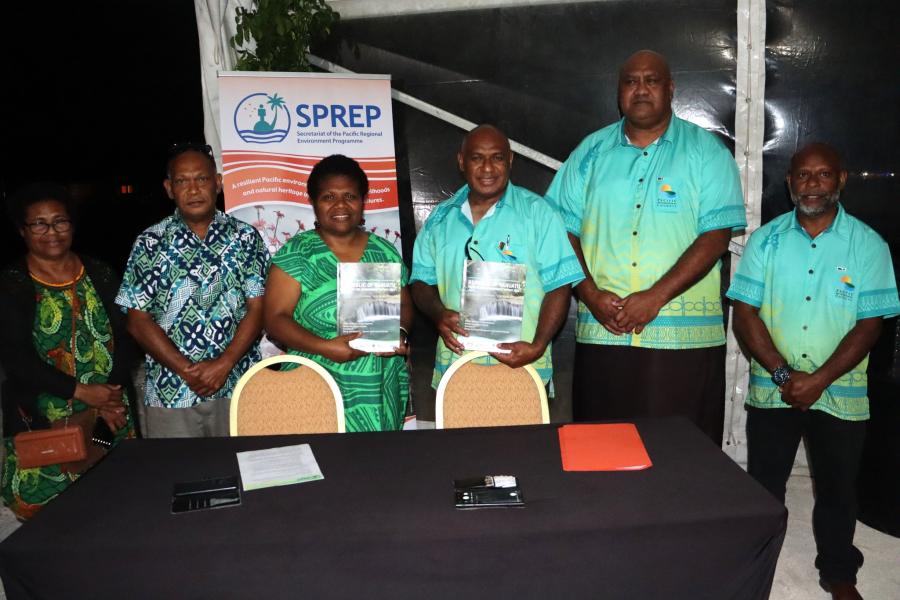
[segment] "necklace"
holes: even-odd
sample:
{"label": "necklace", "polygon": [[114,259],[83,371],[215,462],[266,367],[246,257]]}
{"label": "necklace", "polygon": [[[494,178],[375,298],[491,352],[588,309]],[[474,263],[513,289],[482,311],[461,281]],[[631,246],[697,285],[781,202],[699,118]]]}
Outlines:
{"label": "necklace", "polygon": [[71,286],[83,277],[85,270],[83,263],[78,273],[75,278],[69,281],[57,283],[45,281],[39,277],[33,272],[29,270],[29,274],[32,279],[45,286],[50,287],[59,287],[59,288]]}

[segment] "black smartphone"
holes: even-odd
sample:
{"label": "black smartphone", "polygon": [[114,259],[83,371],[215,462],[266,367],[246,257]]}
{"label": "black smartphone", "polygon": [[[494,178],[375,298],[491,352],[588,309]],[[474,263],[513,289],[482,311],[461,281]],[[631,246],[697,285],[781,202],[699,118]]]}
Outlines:
{"label": "black smartphone", "polygon": [[107,450],[111,449],[115,439],[115,435],[106,422],[102,417],[98,417],[95,422],[92,433],[92,443]]}
{"label": "black smartphone", "polygon": [[208,509],[222,508],[232,506],[237,506],[241,504],[241,495],[237,475],[189,482],[176,483],[173,487],[171,510],[172,514]]}

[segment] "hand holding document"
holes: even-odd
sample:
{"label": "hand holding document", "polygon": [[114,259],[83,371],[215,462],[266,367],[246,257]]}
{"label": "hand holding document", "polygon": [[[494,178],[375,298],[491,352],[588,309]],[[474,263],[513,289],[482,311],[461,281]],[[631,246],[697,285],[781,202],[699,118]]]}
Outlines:
{"label": "hand holding document", "polygon": [[524,309],[526,270],[525,264],[476,261],[466,261],[463,276],[460,316],[460,324],[470,335],[457,337],[466,349],[505,354],[511,351],[498,348],[496,344],[520,341]]}
{"label": "hand holding document", "polygon": [[244,491],[287,485],[323,479],[322,473],[309,444],[302,444],[254,451],[237,452],[237,457]]}

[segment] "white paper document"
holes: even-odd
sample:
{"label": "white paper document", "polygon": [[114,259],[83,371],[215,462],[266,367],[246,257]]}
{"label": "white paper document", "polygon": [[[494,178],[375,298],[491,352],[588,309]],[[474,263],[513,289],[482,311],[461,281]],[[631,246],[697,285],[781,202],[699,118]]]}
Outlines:
{"label": "white paper document", "polygon": [[236,453],[244,491],[287,485],[323,479],[323,475],[309,444],[302,444],[261,450],[240,452]]}

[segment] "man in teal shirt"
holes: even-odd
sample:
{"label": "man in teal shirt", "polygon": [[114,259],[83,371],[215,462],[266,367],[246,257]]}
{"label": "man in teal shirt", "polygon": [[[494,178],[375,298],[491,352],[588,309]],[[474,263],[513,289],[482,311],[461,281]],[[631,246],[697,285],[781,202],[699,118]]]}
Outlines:
{"label": "man in teal shirt", "polygon": [[749,393],[747,399],[748,472],[782,502],[801,436],[805,434],[816,488],[813,524],[818,553],[816,565],[835,598],[859,598],[854,586],[863,555],[852,544],[856,519],[856,483],[869,411],[866,374],[868,354],[879,335],[883,318],[900,314],[900,304],[888,246],[874,230],[845,212],[838,199],[847,177],[836,151],[825,144],[811,144],[793,156],[787,180],[796,210],[776,218],[752,234],[727,294],[734,302],[734,331],[752,356]]}
{"label": "man in teal shirt", "polygon": [[588,136],[569,156],[547,191],[546,199],[558,208],[587,276],[575,290],[579,300],[574,375],[573,405],[575,421],[674,415],[685,415],[721,445],[724,415],[724,332],[722,312],[719,259],[727,249],[732,231],[746,225],[739,175],[731,153],[712,134],[673,115],[671,105],[675,85],[664,57],[647,50],[631,55],[619,72],[618,100],[623,119]]}
{"label": "man in teal shirt", "polygon": [[442,375],[464,348],[457,336],[467,336],[468,332],[461,327],[459,314],[464,263],[469,260],[522,264],[526,267],[524,308],[521,341],[497,345],[508,354],[492,353],[492,358],[515,368],[532,363],[547,386],[552,374],[550,341],[565,321],[571,294],[570,286],[583,278],[581,267],[567,240],[562,220],[541,197],[510,183],[509,178],[513,157],[507,137],[497,127],[482,125],[467,133],[457,156],[458,165],[467,183],[452,197],[436,207],[419,233],[414,248],[411,293],[418,308],[433,321],[439,333],[432,385],[436,388]]}

